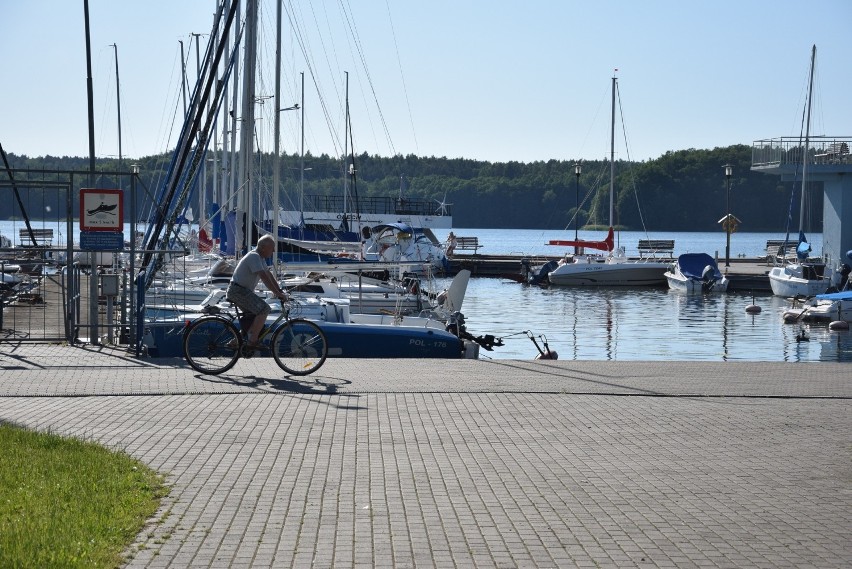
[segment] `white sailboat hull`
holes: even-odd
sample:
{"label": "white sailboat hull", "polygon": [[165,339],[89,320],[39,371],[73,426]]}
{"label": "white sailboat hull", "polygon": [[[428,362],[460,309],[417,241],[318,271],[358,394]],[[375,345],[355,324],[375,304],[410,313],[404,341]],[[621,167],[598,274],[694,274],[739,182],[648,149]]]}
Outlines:
{"label": "white sailboat hull", "polygon": [[775,267],[770,271],[769,276],[770,285],[774,295],[784,297],[792,297],[801,296],[808,297],[825,293],[830,284],[830,280],[825,278],[811,279],[805,278],[805,273],[802,265],[797,264],[795,265],[788,265],[781,267]]}

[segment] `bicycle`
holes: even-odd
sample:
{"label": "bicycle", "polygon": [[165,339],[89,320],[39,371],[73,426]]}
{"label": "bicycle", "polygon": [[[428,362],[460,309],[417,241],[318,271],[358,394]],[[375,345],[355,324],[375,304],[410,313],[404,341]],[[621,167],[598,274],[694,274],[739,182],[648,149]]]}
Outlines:
{"label": "bicycle", "polygon": [[[276,320],[262,329],[258,337],[259,348],[248,348],[244,336],[234,322],[250,322],[253,315],[243,313],[236,305],[233,312],[214,312],[188,323],[184,331],[183,346],[184,356],[192,368],[201,373],[216,375],[231,369],[240,357],[251,357],[256,349],[272,351],[272,355],[279,367],[290,374],[301,376],[313,373],[322,366],[328,356],[328,343],[326,335],[317,324],[302,318],[289,318],[290,305],[281,300],[281,312]],[[246,329],[248,325],[241,325],[240,329]],[[271,336],[270,342],[264,340]]]}

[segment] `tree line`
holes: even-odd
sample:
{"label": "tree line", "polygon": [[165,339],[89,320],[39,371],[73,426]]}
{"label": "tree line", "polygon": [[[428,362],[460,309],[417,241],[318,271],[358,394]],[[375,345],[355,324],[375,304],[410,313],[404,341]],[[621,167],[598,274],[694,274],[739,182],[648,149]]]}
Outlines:
{"label": "tree line", "polygon": [[[434,200],[436,213],[443,204],[450,204],[455,227],[553,229],[609,226],[609,160],[583,160],[581,176],[575,176],[575,160],[553,160],[529,162],[490,162],[461,158],[402,156],[385,157],[366,154],[354,155],[355,175],[350,191],[360,197],[399,196]],[[615,170],[614,224],[624,229],[656,231],[716,231],[728,208],[741,222],[740,231],[777,232],[785,230],[788,217],[798,220],[798,188],[776,176],[751,171],[751,148],[743,144],[709,150],[693,149],[669,152],[654,160],[640,162],[616,161]],[[74,186],[87,188],[88,159],[76,157],[31,157],[9,154],[11,168],[28,170],[26,191],[20,192],[32,219],[43,219],[46,208],[54,219],[63,219],[69,202],[76,217],[78,205],[51,187],[39,187],[38,181],[46,183],[63,177],[55,172],[76,171]],[[304,190],[306,194],[341,195],[344,184],[344,164],[339,157],[305,155]],[[133,160],[140,172],[137,210],[142,221],[160,192],[171,157],[167,154]],[[302,160],[298,155],[283,154],[280,171],[282,207],[289,209],[298,204]],[[0,219],[21,218],[20,206],[12,198],[7,174],[0,175]],[[258,154],[256,160],[260,173],[253,183],[258,192],[270,192],[275,161],[271,154]],[[97,159],[98,173],[129,172],[129,160],[120,165],[116,159]],[[127,187],[126,179],[100,173],[94,187]],[[813,187],[809,193],[812,211],[822,212],[822,189]],[[733,165],[730,181],[725,177],[724,164]],[[208,189],[214,184],[212,172],[205,178]],[[822,230],[820,221],[810,230]]]}

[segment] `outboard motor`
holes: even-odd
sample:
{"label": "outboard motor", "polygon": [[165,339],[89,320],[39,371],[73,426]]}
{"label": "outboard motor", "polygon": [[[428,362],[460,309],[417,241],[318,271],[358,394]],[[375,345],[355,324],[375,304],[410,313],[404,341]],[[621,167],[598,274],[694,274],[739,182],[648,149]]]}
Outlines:
{"label": "outboard motor", "polygon": [[521,266],[520,271],[524,282],[529,283],[532,277],[532,270],[529,259],[525,258],[521,258]]}
{"label": "outboard motor", "polygon": [[702,291],[707,292],[711,290],[715,284],[716,280],[715,272],[715,268],[710,265],[706,265],[702,272]]}
{"label": "outboard motor", "polygon": [[545,284],[547,282],[547,278],[550,272],[557,268],[558,264],[556,261],[550,261],[544,264],[537,274],[533,275],[530,280],[530,284],[537,285]]}

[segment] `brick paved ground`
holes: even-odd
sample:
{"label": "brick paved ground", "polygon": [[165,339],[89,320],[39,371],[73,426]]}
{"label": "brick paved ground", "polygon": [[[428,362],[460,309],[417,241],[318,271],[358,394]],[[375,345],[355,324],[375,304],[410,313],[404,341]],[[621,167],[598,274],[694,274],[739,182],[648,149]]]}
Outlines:
{"label": "brick paved ground", "polygon": [[165,475],[171,490],[155,524],[138,535],[129,567],[631,567],[847,567],[852,566],[852,367],[848,364],[521,361],[329,360],[314,378],[285,378],[270,358],[241,361],[227,377],[200,376],[178,360],[138,360],[114,349],[4,344],[0,346],[0,420],[90,439],[134,455]]}

